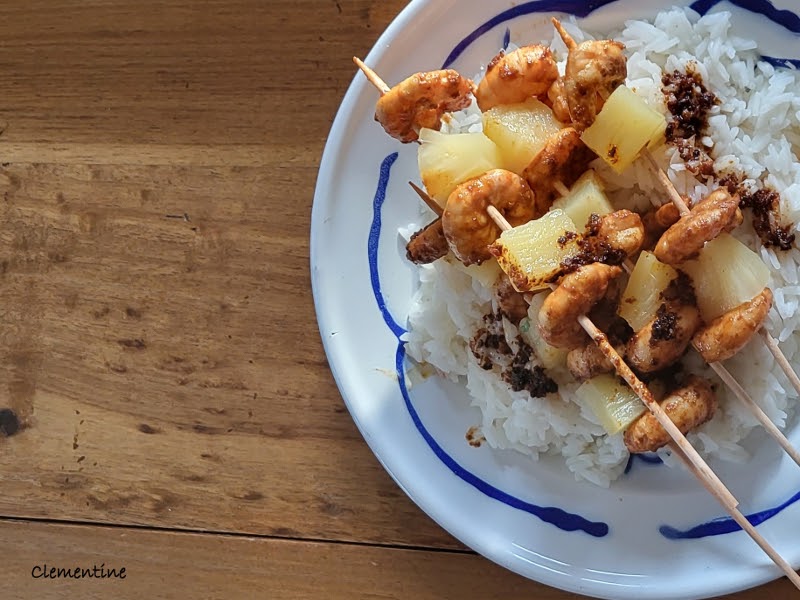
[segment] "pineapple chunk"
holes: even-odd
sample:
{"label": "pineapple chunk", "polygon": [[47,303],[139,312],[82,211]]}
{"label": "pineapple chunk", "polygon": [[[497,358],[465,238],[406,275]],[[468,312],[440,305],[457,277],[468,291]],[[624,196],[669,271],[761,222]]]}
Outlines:
{"label": "pineapple chunk", "polygon": [[585,226],[588,222],[591,214],[603,215],[611,213],[614,209],[604,193],[601,182],[593,170],[589,170],[581,176],[571,189],[569,194],[555,201],[552,206],[555,209],[562,209],[572,220],[578,226]]}
{"label": "pineapple chunk", "polygon": [[483,114],[483,128],[485,135],[494,141],[499,148],[505,169],[521,174],[533,158],[544,146],[547,139],[562,127],[555,117],[551,109],[540,101],[534,98],[524,103],[499,106],[494,107]]}
{"label": "pineapple chunk", "polygon": [[458,184],[501,166],[502,161],[498,147],[482,133],[446,134],[428,129],[421,129],[419,136],[421,143],[418,152],[418,165],[422,181],[428,193],[443,209],[450,194]]}
{"label": "pineapple chunk", "polygon": [[537,326],[538,320],[538,314],[541,309],[542,305],[550,292],[537,293],[532,299],[528,311],[528,316],[520,324],[520,334],[524,341],[530,345],[544,368],[549,370],[566,369],[566,359],[568,351],[564,349],[554,347],[549,344],[541,337]]}
{"label": "pineapple chunk", "polygon": [[631,274],[626,288],[621,298],[618,314],[627,321],[634,331],[639,331],[652,319],[663,302],[661,294],[678,275],[677,271],[669,265],[660,262],[651,251],[643,251],[640,256]]}
{"label": "pineapple chunk", "polygon": [[619,86],[610,96],[593,124],[585,130],[581,137],[584,143],[607,162],[615,172],[622,173],[637,157],[642,149],[650,143],[656,143],[667,126],[663,115],[649,106],[646,102],[625,86]]}
{"label": "pineapple chunk", "polygon": [[758,255],[728,233],[724,233],[711,241],[707,242],[697,259],[685,262],[680,267],[692,278],[702,319],[708,323],[742,303],[747,302],[762,292],[769,282],[771,272]]}
{"label": "pineapple chunk", "polygon": [[576,390],[576,394],[595,415],[601,425],[609,435],[614,435],[625,429],[647,410],[645,406],[634,392],[623,382],[610,374],[602,374],[586,381]]}
{"label": "pineapple chunk", "polygon": [[489,249],[518,291],[532,291],[547,288],[547,282],[557,275],[564,259],[576,255],[579,251],[575,223],[561,210],[553,210],[542,217],[502,233],[499,239]]}

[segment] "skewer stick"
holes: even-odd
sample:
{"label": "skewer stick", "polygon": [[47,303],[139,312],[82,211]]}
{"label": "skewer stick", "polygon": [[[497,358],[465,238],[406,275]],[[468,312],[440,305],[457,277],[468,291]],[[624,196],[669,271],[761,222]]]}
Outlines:
{"label": "skewer stick", "polygon": [[640,154],[645,158],[649,168],[653,174],[661,184],[664,189],[668,194],[670,199],[679,211],[682,216],[688,215],[690,210],[685,202],[678,192],[665,172],[659,167],[650,151],[646,147]]}
{"label": "skewer stick", "polygon": [[441,206],[427,194],[427,192],[422,189],[410,180],[408,183],[426,205],[440,218],[443,214],[443,210]]}
{"label": "skewer stick", "polygon": [[[670,199],[680,212],[682,216],[688,215],[690,211],[683,199],[678,193],[674,186],[666,174],[658,166],[650,151],[646,149],[641,153],[646,160],[651,171],[657,178],[671,198]],[[797,393],[800,394],[800,379],[783,353],[774,337],[762,326],[760,333],[768,348],[787,377]]]}
{"label": "skewer stick", "polygon": [[800,466],[800,453],[791,443],[757,403],[751,397],[734,378],[728,370],[719,362],[707,363],[734,393],[740,401],[744,403],[758,421],[796,463]]}
{"label": "skewer stick", "polygon": [[370,68],[360,59],[354,56],[353,61],[364,74],[367,78],[377,89],[383,95],[389,92],[390,90],[389,86]]}
{"label": "skewer stick", "polygon": [[[710,468],[658,404],[645,384],[639,380],[610,343],[604,333],[598,329],[588,317],[583,315],[577,318],[580,324],[614,366],[618,375],[625,379],[669,434],[673,441],[671,445],[676,454],[700,481],[703,486],[720,502],[729,514],[783,572],[796,587],[800,590],[800,576],[794,570],[754,527],[738,509],[738,501]],[[511,226],[497,209],[491,205],[486,209],[489,215],[502,230],[510,230]],[[555,289],[556,285],[550,285],[551,289]]]}
{"label": "skewer stick", "polygon": [[800,394],[800,379],[793,369],[788,360],[781,350],[776,339],[763,327],[760,332],[768,348],[796,391]]}

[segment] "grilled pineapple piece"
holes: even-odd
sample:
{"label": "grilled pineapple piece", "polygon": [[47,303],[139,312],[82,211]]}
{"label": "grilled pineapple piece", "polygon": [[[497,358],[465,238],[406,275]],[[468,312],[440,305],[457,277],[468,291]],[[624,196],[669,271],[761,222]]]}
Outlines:
{"label": "grilled pineapple piece", "polygon": [[569,194],[555,201],[552,206],[555,209],[562,209],[579,228],[585,226],[588,222],[591,214],[603,215],[611,213],[614,209],[605,194],[601,183],[594,170],[589,170],[580,177],[570,190]]}
{"label": "grilled pineapple piece", "polygon": [[634,331],[640,331],[656,314],[663,301],[660,295],[678,275],[677,271],[669,265],[660,262],[651,251],[643,251],[640,255],[630,277],[626,288],[620,300],[618,314],[627,321]]}
{"label": "grilled pineapple piece", "polygon": [[660,139],[666,127],[666,121],[663,115],[649,106],[645,101],[625,86],[619,86],[610,96],[593,124],[583,132],[581,138],[585,144],[601,157],[618,173],[622,173],[637,157],[643,148]]}
{"label": "grilled pineapple piece", "polygon": [[562,127],[553,114],[552,110],[540,101],[534,98],[524,103],[498,106],[492,108],[483,114],[483,126],[485,135],[496,143],[500,151],[505,168],[520,175],[533,158],[544,146],[547,139]]}
{"label": "grilled pineapple piece", "polygon": [[614,435],[625,429],[647,410],[645,406],[635,393],[623,382],[613,375],[603,374],[586,381],[576,390],[576,394],[593,412],[601,425],[609,435]]}
{"label": "grilled pineapple piece", "polygon": [[443,208],[450,194],[458,184],[501,166],[502,162],[500,152],[496,144],[482,133],[446,134],[428,129],[421,129],[419,136],[421,143],[418,152],[418,165],[422,181],[429,195]]}
{"label": "grilled pineapple piece", "polygon": [[542,217],[502,233],[500,237],[489,249],[496,258],[501,268],[506,272],[517,291],[532,291],[547,288],[547,282],[553,279],[561,271],[561,261],[578,253],[576,226],[564,211],[558,209],[549,212]]}
{"label": "grilled pineapple piece", "polygon": [[742,303],[750,301],[768,285],[770,277],[769,269],[757,254],[729,234],[724,233],[711,241],[706,243],[698,258],[681,264],[681,269],[689,275],[693,282],[700,312],[704,321],[708,323]]}

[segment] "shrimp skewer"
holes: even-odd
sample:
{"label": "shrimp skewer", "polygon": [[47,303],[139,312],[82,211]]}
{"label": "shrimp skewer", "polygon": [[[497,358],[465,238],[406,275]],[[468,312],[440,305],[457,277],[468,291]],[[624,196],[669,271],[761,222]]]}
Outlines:
{"label": "shrimp skewer", "polygon": [[[767,541],[738,509],[738,501],[715,474],[656,401],[647,387],[638,378],[617,352],[604,333],[597,328],[587,316],[581,315],[577,318],[581,326],[598,346],[614,366],[617,372],[631,387],[642,400],[671,438],[670,447],[688,469],[692,472],[711,495],[716,498],[729,514],[781,570],[788,579],[800,590],[800,576]],[[511,225],[493,205],[489,204],[485,210],[502,231],[511,229]],[[382,81],[375,75],[377,81]]]}
{"label": "shrimp skewer", "polygon": [[[642,153],[648,167],[658,180],[668,194],[671,201],[676,207],[682,216],[690,214],[690,210],[664,171],[661,170],[649,150],[644,149]],[[798,394],[800,394],[800,379],[783,353],[778,345],[777,341],[766,329],[762,327],[760,333],[765,342],[767,347],[773,355],[781,368]],[[783,440],[778,439],[779,443],[784,446]],[[800,466],[800,461],[795,460]]]}
{"label": "shrimp skewer", "polygon": [[[720,502],[730,515],[782,571],[782,573],[800,590],[800,576],[755,528],[738,508],[738,501],[699,455],[653,397],[649,390],[630,369],[608,340],[605,334],[598,330],[588,317],[584,315],[577,318],[581,326],[599,347],[614,366],[617,372],[643,401],[657,421],[667,432],[672,440],[669,445],[682,462],[700,481],[707,490]],[[494,207],[490,206],[486,210],[502,230],[508,230],[512,227]]]}

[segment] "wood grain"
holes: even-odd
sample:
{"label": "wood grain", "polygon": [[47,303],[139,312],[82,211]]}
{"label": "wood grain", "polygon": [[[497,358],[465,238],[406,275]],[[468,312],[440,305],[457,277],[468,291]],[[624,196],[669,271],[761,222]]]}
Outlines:
{"label": "wood grain", "polygon": [[[358,545],[151,531],[133,529],[7,522],[0,524],[4,546],[16,549],[4,559],[4,576],[0,581],[0,593],[13,593],[11,597],[44,600],[68,597],[132,599],[148,598],[173,599],[217,599],[258,598],[350,600],[354,598],[440,600],[444,598],[576,600],[584,596],[562,592],[517,576],[471,553],[410,550]],[[45,568],[87,568],[126,569],[125,579],[50,579],[31,577],[35,566],[39,575]],[[792,589],[778,582],[731,597],[727,600],[754,600],[766,597],[783,600],[796,597]]]}
{"label": "wood grain", "polygon": [[[24,429],[0,443],[1,514],[418,545],[458,546],[412,506],[374,460],[348,417],[329,373],[316,328],[308,274],[308,230],[316,167],[333,113],[354,71],[349,55],[366,49],[393,14],[371,2],[191,2],[64,2],[4,3],[0,10],[3,53],[0,117],[8,124],[0,140],[0,375],[0,406],[14,409]],[[290,15],[316,14],[315,26]],[[320,42],[327,51],[324,69],[319,54]]]}
{"label": "wood grain", "polygon": [[[539,598],[565,600],[575,597],[521,579],[468,552],[417,509],[383,471],[354,427],[332,380],[316,328],[308,271],[310,212],[319,158],[335,111],[355,72],[350,56],[365,54],[405,1],[336,0],[143,0],[10,0],[0,4],[0,468],[0,525],[3,597],[328,598]],[[31,567],[44,560],[53,563],[122,562],[132,574],[123,582],[47,582],[30,578]],[[761,590],[777,599],[789,596],[785,580]],[[756,591],[735,596],[739,600],[760,597]]]}

